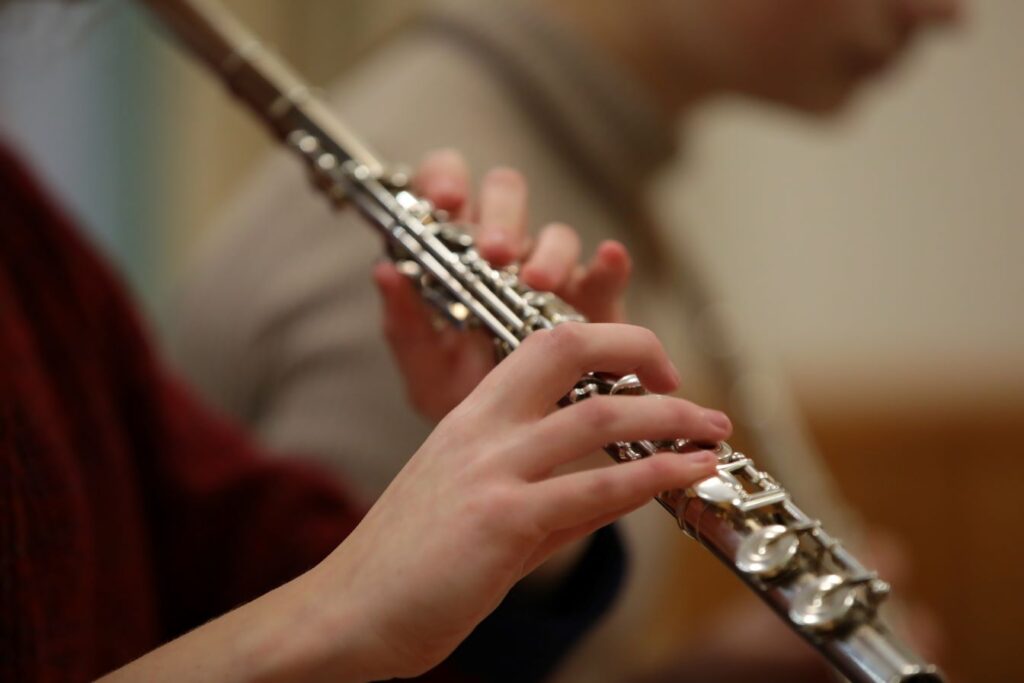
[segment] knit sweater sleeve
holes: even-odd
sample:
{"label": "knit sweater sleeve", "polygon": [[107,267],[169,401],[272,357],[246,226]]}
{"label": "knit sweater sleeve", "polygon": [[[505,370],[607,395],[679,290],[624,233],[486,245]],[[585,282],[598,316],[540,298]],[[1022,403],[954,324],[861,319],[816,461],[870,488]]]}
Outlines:
{"label": "knit sweater sleeve", "polygon": [[[0,408],[14,416],[0,422],[15,430],[0,442],[0,464],[20,474],[21,491],[33,491],[9,502],[44,506],[63,521],[58,529],[38,515],[28,515],[21,533],[27,570],[16,576],[0,561],[0,586],[18,578],[38,592],[40,605],[58,588],[69,595],[62,609],[36,606],[12,617],[23,624],[41,653],[51,633],[60,633],[62,657],[81,660],[63,667],[66,679],[76,679],[71,670],[100,673],[268,591],[314,566],[341,542],[360,521],[364,507],[332,474],[300,459],[267,458],[241,430],[200,403],[164,367],[147,338],[130,299],[116,277],[35,182],[0,144],[0,317],[0,350],[16,360],[13,386],[22,396],[0,396]],[[427,676],[432,681],[540,681],[611,603],[623,573],[623,553],[613,531],[599,532],[582,561],[561,585],[541,596],[514,591],[443,666]],[[75,548],[78,571],[71,580],[53,563],[71,561],[64,548]],[[79,622],[93,623],[92,630],[67,626]]]}

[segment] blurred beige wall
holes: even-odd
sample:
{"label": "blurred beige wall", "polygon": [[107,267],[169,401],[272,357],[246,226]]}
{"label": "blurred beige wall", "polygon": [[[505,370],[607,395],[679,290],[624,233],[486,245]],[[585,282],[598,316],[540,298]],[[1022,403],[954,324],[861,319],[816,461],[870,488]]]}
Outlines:
{"label": "blurred beige wall", "polygon": [[919,401],[947,400],[953,392],[997,401],[1024,397],[1024,86],[1023,4],[1017,0],[974,0],[966,27],[925,44],[886,84],[872,90],[851,115],[827,125],[814,125],[774,111],[733,103],[707,110],[692,131],[688,168],[673,174],[659,188],[668,216],[680,223],[712,272],[746,333],[779,356],[803,392],[825,401],[876,400],[879,389]]}

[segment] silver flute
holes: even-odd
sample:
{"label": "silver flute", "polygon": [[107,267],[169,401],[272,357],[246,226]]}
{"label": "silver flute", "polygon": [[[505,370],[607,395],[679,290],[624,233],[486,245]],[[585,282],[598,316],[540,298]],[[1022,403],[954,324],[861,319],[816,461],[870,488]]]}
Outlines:
{"label": "silver flute", "polygon": [[[260,42],[214,0],[141,0],[307,165],[316,184],[336,207],[353,206],[385,236],[389,253],[403,273],[415,281],[424,297],[456,326],[476,325],[490,332],[502,353],[510,353],[532,332],[584,318],[553,294],[531,290],[519,281],[514,268],[494,269],[479,255],[470,236],[406,187],[406,176],[390,172],[341,124],[335,116],[281,60],[261,46]],[[718,457],[717,474],[687,489],[666,491],[655,498],[687,534],[712,552],[797,632],[833,664],[839,672],[855,683],[942,682],[938,669],[911,651],[882,621],[877,611],[891,589],[792,501],[787,491],[770,475],[756,468],[752,460],[725,443],[701,444],[681,439],[674,441],[643,441],[610,443],[605,449],[616,461],[628,462],[666,450],[678,452],[712,448]],[[634,375],[619,377],[594,372],[581,379],[561,403],[565,406],[595,395],[640,395],[648,393]]]}

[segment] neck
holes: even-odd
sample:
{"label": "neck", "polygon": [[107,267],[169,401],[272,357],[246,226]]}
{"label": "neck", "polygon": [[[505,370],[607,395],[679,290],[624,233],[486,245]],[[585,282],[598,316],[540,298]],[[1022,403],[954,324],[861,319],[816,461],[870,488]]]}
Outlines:
{"label": "neck", "polygon": [[614,0],[532,0],[535,8],[554,17],[578,33],[599,51],[623,67],[651,96],[666,118],[677,119],[686,116],[692,107],[715,93],[717,89],[697,65],[697,60],[690,58],[678,47],[679,39],[661,23],[659,13],[642,5]]}

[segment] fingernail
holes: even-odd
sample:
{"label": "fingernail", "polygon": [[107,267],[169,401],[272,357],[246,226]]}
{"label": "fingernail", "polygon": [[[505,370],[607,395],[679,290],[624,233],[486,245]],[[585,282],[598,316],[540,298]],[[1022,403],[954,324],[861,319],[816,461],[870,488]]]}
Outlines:
{"label": "fingernail", "polygon": [[731,429],[731,421],[725,413],[715,410],[708,410],[706,413],[706,418],[709,423],[720,430],[727,430]]}
{"label": "fingernail", "polygon": [[681,376],[679,371],[675,364],[670,361],[669,366],[674,384],[677,386],[681,383]]}

